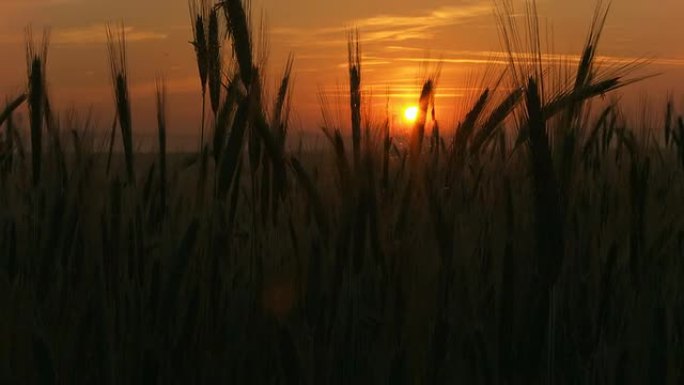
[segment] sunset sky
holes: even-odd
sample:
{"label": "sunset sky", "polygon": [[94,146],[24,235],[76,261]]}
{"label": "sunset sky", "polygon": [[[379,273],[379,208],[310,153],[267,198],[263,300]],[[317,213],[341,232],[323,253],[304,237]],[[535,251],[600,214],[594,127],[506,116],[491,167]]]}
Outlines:
{"label": "sunset sky", "polygon": [[[314,129],[320,121],[318,93],[323,90],[333,96],[346,85],[346,35],[350,27],[357,26],[362,38],[364,88],[378,106],[386,104],[384,94],[389,88],[394,114],[417,99],[422,62],[440,59],[443,64],[438,93],[438,105],[448,118],[455,116],[460,101],[469,95],[468,82],[500,48],[491,0],[253,0],[253,17],[258,20],[263,10],[268,24],[270,84],[274,85],[289,53],[295,54],[294,128]],[[24,28],[30,24],[37,33],[44,27],[52,28],[48,75],[51,95],[60,107],[74,105],[85,111],[90,105],[104,127],[113,115],[104,31],[106,22],[124,21],[128,31],[130,71],[135,124],[142,131],[154,128],[153,98],[155,73],[165,73],[168,84],[172,133],[194,133],[199,111],[199,84],[193,50],[189,42],[191,38],[187,0],[0,0],[0,94],[11,96],[21,91],[25,84]],[[678,101],[684,93],[684,2],[680,0],[614,0],[599,54],[607,61],[649,57],[653,63],[641,71],[661,75],[634,87],[632,92],[645,91],[657,101],[670,91]],[[555,53],[571,55],[580,51],[594,10],[595,0],[538,0],[539,12],[552,31]]]}

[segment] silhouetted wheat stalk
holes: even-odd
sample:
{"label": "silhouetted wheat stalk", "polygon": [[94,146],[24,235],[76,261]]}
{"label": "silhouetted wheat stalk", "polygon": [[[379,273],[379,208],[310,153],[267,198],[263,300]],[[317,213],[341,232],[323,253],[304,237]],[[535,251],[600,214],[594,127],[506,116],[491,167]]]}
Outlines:
{"label": "silhouetted wheat stalk", "polygon": [[26,56],[28,71],[28,102],[30,123],[32,158],[33,184],[37,185],[41,178],[42,155],[43,149],[42,131],[45,118],[47,98],[46,91],[46,82],[45,77],[49,35],[46,31],[43,36],[41,51],[37,51],[33,38],[31,29],[27,29],[27,41]]}
{"label": "silhouetted wheat stalk", "polygon": [[249,26],[246,9],[249,9],[249,1],[237,0],[227,0],[218,2],[217,7],[223,8],[229,33],[233,41],[233,47],[242,80],[246,88],[249,89],[252,82],[253,72],[252,39],[249,30]]}
{"label": "silhouetted wheat stalk", "polygon": [[354,33],[351,33],[348,42],[348,64],[350,88],[350,99],[351,121],[354,167],[357,172],[360,166],[361,146],[361,66],[360,47],[358,35],[358,30]]}
{"label": "silhouetted wheat stalk", "polygon": [[[206,89],[211,66],[216,64],[211,62],[214,58],[210,57],[210,49],[216,50],[213,54],[218,52],[218,43],[214,47],[209,47],[209,30],[210,18],[209,13],[210,11],[209,0],[188,0],[189,10],[193,35],[194,40],[190,43],[194,46],[200,81],[202,96],[202,112],[200,132],[200,141],[199,146],[200,152],[204,144],[204,135],[206,100]],[[211,31],[218,33],[217,23],[215,23],[216,31]],[[214,44],[219,42],[214,40]]]}
{"label": "silhouetted wheat stalk", "polygon": [[166,108],[166,91],[165,80],[163,78],[157,79],[156,102],[157,113],[158,135],[159,156],[160,178],[159,183],[161,211],[162,215],[166,214],[167,206],[167,158],[166,145],[167,141]]}
{"label": "silhouetted wheat stalk", "polygon": [[542,113],[542,107],[537,82],[530,78],[526,92],[527,109],[530,132],[529,144],[531,152],[531,166],[534,184],[535,206],[535,214],[537,233],[537,241],[540,275],[549,287],[556,281],[562,265],[564,250],[563,230],[564,222],[559,188],[554,170],[545,122]]}
{"label": "silhouetted wheat stalk", "polygon": [[430,78],[424,82],[419,99],[419,114],[411,134],[410,145],[410,153],[409,155],[414,166],[416,166],[421,154],[425,135],[425,128],[427,121],[427,116],[429,109],[434,103],[434,96],[436,85],[436,78]]}
{"label": "silhouetted wheat stalk", "polygon": [[216,8],[212,7],[209,13],[207,49],[208,59],[208,82],[212,109],[215,120],[218,113],[221,100],[221,92],[223,87],[222,80],[223,71],[222,60],[222,48],[220,38],[220,27],[219,23],[218,12]]}
{"label": "silhouetted wheat stalk", "polygon": [[0,114],[0,128],[10,116],[15,111],[25,102],[27,101],[28,95],[26,94],[22,94],[7,103],[5,108]]}
{"label": "silhouetted wheat stalk", "polygon": [[135,183],[135,173],[134,158],[132,117],[130,99],[128,85],[125,27],[121,24],[115,32],[109,25],[107,28],[107,35],[110,67],[112,82],[113,86],[119,125],[120,125],[125,157],[127,176],[130,183]]}

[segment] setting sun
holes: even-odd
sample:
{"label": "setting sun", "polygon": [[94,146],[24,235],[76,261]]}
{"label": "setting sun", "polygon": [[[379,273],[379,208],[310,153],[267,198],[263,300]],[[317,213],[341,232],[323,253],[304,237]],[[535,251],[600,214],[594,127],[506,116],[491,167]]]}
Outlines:
{"label": "setting sun", "polygon": [[418,113],[419,113],[418,107],[414,106],[411,106],[406,108],[404,112],[404,116],[405,120],[409,123],[412,123],[416,121],[418,117]]}

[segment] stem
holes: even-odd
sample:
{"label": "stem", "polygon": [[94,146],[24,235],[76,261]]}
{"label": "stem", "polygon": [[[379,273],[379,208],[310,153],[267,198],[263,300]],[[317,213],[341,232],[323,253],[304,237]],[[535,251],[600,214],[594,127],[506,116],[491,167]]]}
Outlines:
{"label": "stem", "polygon": [[203,150],[203,146],[204,144],[203,139],[205,122],[206,98],[206,89],[207,88],[203,87],[202,92],[202,114],[201,121],[201,134],[199,148],[199,153],[201,154]]}

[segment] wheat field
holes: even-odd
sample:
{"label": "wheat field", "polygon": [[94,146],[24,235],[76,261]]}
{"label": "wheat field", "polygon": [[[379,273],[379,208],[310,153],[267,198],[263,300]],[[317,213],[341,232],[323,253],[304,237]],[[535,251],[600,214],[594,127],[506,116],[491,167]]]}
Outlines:
{"label": "wheat field", "polygon": [[[579,62],[563,77],[543,60],[536,14],[532,7],[522,28],[504,0],[496,12],[509,65],[498,81],[483,86],[456,127],[441,127],[432,112],[440,81],[437,71],[426,78],[418,101],[418,118],[405,144],[391,135],[389,119],[368,120],[363,113],[363,63],[358,33],[350,33],[348,54],[350,132],[324,114],[321,125],[326,150],[314,153],[287,147],[294,60],[288,60],[274,98],[265,98],[262,68],[254,54],[254,33],[243,0],[189,1],[203,115],[197,151],[183,155],[167,153],[165,79],[157,80],[158,141],[154,155],[137,153],[130,101],[124,27],[110,27],[108,48],[116,121],[99,131],[90,129],[88,121],[54,111],[46,88],[48,39],[27,38],[27,92],[11,96],[0,112],[0,382],[6,384],[192,384],[683,384],[684,374],[684,120],[672,103],[663,106],[658,123],[638,121],[617,101],[601,98],[640,80],[634,71],[641,63],[606,68],[595,61],[607,10],[599,6]],[[26,110],[28,127],[15,124],[15,115]]]}

